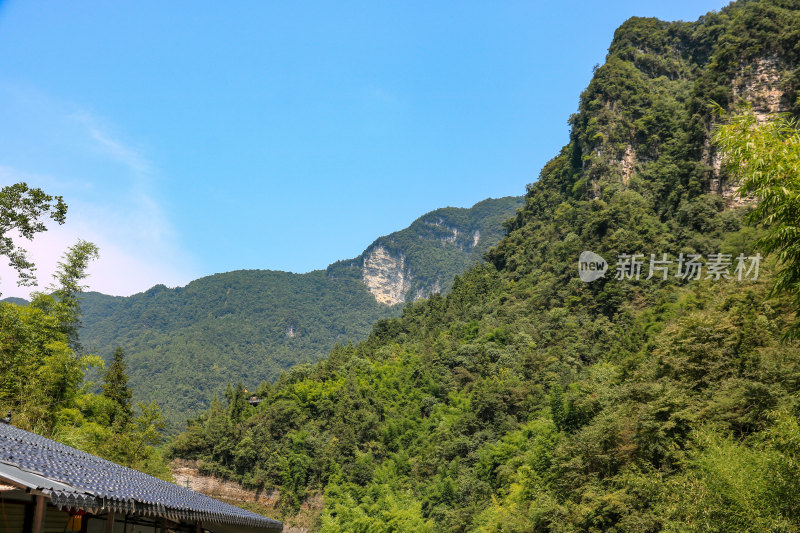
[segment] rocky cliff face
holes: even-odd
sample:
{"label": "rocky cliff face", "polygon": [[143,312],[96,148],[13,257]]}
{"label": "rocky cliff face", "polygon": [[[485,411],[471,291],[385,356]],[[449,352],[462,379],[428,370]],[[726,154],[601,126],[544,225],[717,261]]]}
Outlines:
{"label": "rocky cliff face", "polygon": [[406,229],[378,238],[358,258],[337,262],[327,268],[327,276],[337,278],[357,278],[363,283],[379,304],[393,306],[449,290],[454,276],[462,272],[475,262],[481,260],[485,252],[505,234],[503,223],[514,215],[523,202],[518,196],[497,199],[487,199],[469,208],[459,208],[447,207],[430,212],[417,219]]}
{"label": "rocky cliff face", "polygon": [[[380,244],[370,248],[364,253],[361,267],[362,281],[380,304],[394,305],[427,297],[442,290],[442,281],[440,276],[422,283],[415,284],[415,275],[402,252],[391,251]],[[449,225],[444,219],[440,219],[432,221],[424,220],[422,223],[434,230],[434,236],[418,236],[420,240],[426,239],[435,243],[445,250],[452,249],[467,255],[480,243],[480,230],[468,230]]]}
{"label": "rocky cliff face", "polygon": [[230,501],[255,502],[273,508],[278,504],[278,493],[274,491],[255,491],[246,489],[237,483],[212,476],[201,474],[194,461],[180,460],[174,460],[170,466],[175,483],[214,498]]}
{"label": "rocky cliff face", "polygon": [[[733,106],[743,103],[751,104],[760,123],[766,121],[770,115],[789,111],[790,105],[786,81],[791,74],[791,70],[784,61],[774,56],[766,56],[742,64],[730,82]],[[600,189],[596,182],[603,177],[615,176],[623,186],[628,186],[632,176],[638,172],[643,165],[654,158],[637,153],[637,144],[633,137],[627,144],[614,145],[606,140],[611,137],[611,130],[618,128],[621,121],[615,116],[618,108],[617,102],[607,100],[602,103],[606,113],[605,121],[597,121],[603,125],[595,135],[592,149],[593,159],[587,159],[584,165],[584,170],[592,179],[589,191],[590,197],[598,198]],[[701,161],[710,168],[708,187],[709,192],[720,194],[734,204],[738,205],[747,202],[736,196],[736,187],[725,179],[725,175],[721,171],[721,161],[711,143],[712,122],[705,137]]]}
{"label": "rocky cliff face", "polygon": [[303,503],[298,513],[287,516],[279,516],[279,507],[280,493],[274,490],[268,491],[256,491],[247,489],[235,482],[200,473],[196,461],[178,459],[171,462],[170,467],[175,483],[219,500],[241,506],[242,503],[254,504],[263,509],[262,513],[268,516],[282,520],[284,524],[283,533],[308,533],[319,515],[324,505],[322,496],[314,492]]}
{"label": "rocky cliff face", "polygon": [[[731,86],[734,104],[746,103],[751,105],[759,122],[765,122],[771,114],[788,112],[790,108],[785,82],[791,71],[786,62],[772,54],[741,65],[731,82]],[[721,159],[711,145],[709,136],[705,143],[704,162],[712,168],[709,191],[721,195],[734,205],[746,204],[748,200],[737,196],[738,186],[729,182],[721,171]]]}
{"label": "rocky cliff face", "polygon": [[366,252],[363,259],[362,272],[362,279],[370,291],[381,304],[392,305],[404,302],[406,293],[409,289],[408,275],[405,271],[405,257],[401,254],[394,256],[380,245]]}
{"label": "rocky cliff face", "polygon": [[[772,29],[763,29],[757,23],[759,6],[745,6],[746,16],[731,16],[730,8],[711,14],[694,23],[659,21],[655,19],[631,18],[617,30],[605,64],[597,68],[590,84],[581,96],[580,110],[569,120],[573,126],[569,155],[576,180],[575,191],[592,199],[602,199],[604,191],[634,187],[637,179],[664,181],[665,185],[658,203],[664,205],[681,200],[670,195],[678,186],[723,196],[728,206],[745,202],[736,196],[736,187],[728,181],[710,139],[717,119],[715,103],[730,111],[741,103],[750,103],[761,122],[771,114],[790,111],[800,91],[799,55],[792,38],[778,39]],[[792,25],[790,15],[783,14],[776,23]],[[724,26],[728,34],[723,40],[713,36]]]}
{"label": "rocky cliff face", "polygon": [[745,101],[751,103],[759,120],[763,122],[771,114],[788,111],[789,104],[782,83],[790,72],[785,62],[775,56],[769,56],[758,58],[750,63],[742,65],[732,83],[734,102]]}

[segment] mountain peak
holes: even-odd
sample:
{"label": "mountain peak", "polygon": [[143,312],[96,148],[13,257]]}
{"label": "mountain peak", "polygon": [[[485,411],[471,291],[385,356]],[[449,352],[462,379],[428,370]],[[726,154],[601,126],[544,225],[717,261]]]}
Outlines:
{"label": "mountain peak", "polygon": [[335,263],[328,267],[328,274],[333,276],[358,275],[379,303],[390,306],[415,300],[437,292],[447,291],[451,287],[454,276],[483,258],[484,254],[504,235],[503,222],[524,204],[522,197],[506,197],[495,199],[486,199],[468,208],[447,207],[434,210],[418,218],[407,228],[378,238],[357,258]]}

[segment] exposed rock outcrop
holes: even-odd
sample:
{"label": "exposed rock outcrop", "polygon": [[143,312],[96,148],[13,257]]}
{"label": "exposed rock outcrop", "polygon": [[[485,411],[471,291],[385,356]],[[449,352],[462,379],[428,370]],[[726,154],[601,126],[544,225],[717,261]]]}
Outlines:
{"label": "exposed rock outcrop", "polygon": [[212,476],[201,474],[193,461],[175,460],[170,465],[175,483],[214,498],[226,500],[256,502],[273,508],[278,500],[278,493],[273,491],[254,491],[246,489],[237,483]]}
{"label": "exposed rock outcrop", "polygon": [[[593,157],[583,162],[585,175],[589,178],[588,194],[592,198],[598,198],[600,194],[599,180],[607,176],[617,177],[627,187],[641,164],[649,160],[646,146],[637,145],[632,138],[625,146],[609,144],[606,139],[611,137],[613,130],[626,120],[619,115],[618,101],[603,97],[599,118],[595,117],[597,131],[589,144]],[[790,104],[785,82],[791,76],[791,69],[780,57],[767,55],[741,64],[729,80],[734,105],[743,102],[750,103],[759,121],[764,122],[772,114],[788,111]],[[736,185],[728,181],[722,169],[721,159],[711,141],[711,129],[708,130],[700,160],[710,168],[707,185],[708,192],[720,194],[732,205],[744,205],[749,200],[738,197]]]}
{"label": "exposed rock outcrop", "polygon": [[[491,245],[497,242],[505,232],[503,224],[523,202],[522,198],[507,197],[480,201],[469,208],[447,207],[429,212],[415,220],[408,228],[380,237],[371,243],[362,254],[355,258],[334,263],[327,268],[326,275],[333,279],[359,279],[379,304],[392,306],[427,297],[433,293],[446,292],[451,288],[454,278],[476,261],[480,261]],[[297,335],[302,336],[304,332],[296,328]]]}
{"label": "exposed rock outcrop", "polygon": [[409,289],[408,278],[404,270],[405,260],[403,255],[394,256],[381,246],[376,246],[367,252],[364,257],[362,271],[362,279],[370,291],[375,297],[378,302],[389,305],[393,305],[404,302],[406,293]]}
{"label": "exposed rock outcrop", "polygon": [[425,288],[418,288],[414,293],[413,300],[415,301],[420,299],[429,297],[432,294],[441,292],[441,285],[440,280],[437,279],[431,287]]}
{"label": "exposed rock outcrop", "polygon": [[635,167],[637,160],[636,152],[632,145],[628,145],[621,159],[615,163],[619,166],[622,182],[625,186],[629,185],[631,175],[635,171]]}
{"label": "exposed rock outcrop", "polygon": [[784,100],[784,92],[780,85],[785,76],[783,72],[784,67],[779,59],[775,57],[770,56],[757,59],[751,63],[741,66],[739,71],[732,84],[734,101],[746,101],[752,103],[754,111],[760,122],[765,121],[769,114],[787,111],[788,109]]}
{"label": "exposed rock outcrop", "polygon": [[[732,90],[735,103],[746,102],[750,103],[759,122],[763,123],[768,119],[769,115],[788,111],[788,105],[781,83],[785,76],[785,66],[778,58],[771,56],[756,59],[750,63],[741,65],[738,72],[732,81]],[[720,156],[711,144],[711,139],[707,138],[705,143],[704,156],[704,162],[712,167],[712,174],[709,183],[709,191],[723,196],[733,205],[743,205],[748,203],[748,199],[737,196],[738,187],[733,183],[727,180],[722,170],[722,162]]]}
{"label": "exposed rock outcrop", "polygon": [[283,533],[308,533],[324,506],[324,500],[320,494],[314,493],[302,503],[299,511],[296,515],[278,517],[277,510],[279,491],[255,491],[246,489],[236,482],[225,480],[200,473],[195,462],[177,459],[172,461],[170,466],[175,483],[219,500],[236,505],[242,502],[253,502],[263,507],[265,513],[284,522]]}

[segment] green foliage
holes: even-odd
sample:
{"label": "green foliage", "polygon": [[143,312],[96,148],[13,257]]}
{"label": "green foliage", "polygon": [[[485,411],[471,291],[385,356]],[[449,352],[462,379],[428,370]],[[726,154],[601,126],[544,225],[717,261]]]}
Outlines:
{"label": "green foliage", "polygon": [[437,531],[434,522],[423,517],[420,505],[409,492],[398,491],[389,485],[375,487],[364,500],[357,502],[349,494],[329,493],[328,498],[334,502],[322,517],[322,524],[319,531],[332,533],[347,531],[368,533],[375,531],[399,533],[411,531],[424,533]]}
{"label": "green foliage", "polygon": [[687,472],[670,480],[664,504],[664,512],[669,514],[672,531],[737,531],[750,532],[795,530],[800,519],[800,507],[797,503],[800,496],[800,482],[796,467],[798,456],[797,440],[800,432],[795,415],[776,411],[771,429],[746,442],[740,441],[707,429],[700,429],[693,437],[695,448],[690,452],[688,461],[691,467]]}
{"label": "green foliage", "polygon": [[[77,352],[82,352],[82,347],[78,339],[78,333],[81,323],[81,311],[79,294],[86,288],[80,282],[88,276],[86,270],[90,261],[99,258],[98,248],[92,243],[80,240],[76,244],[68,248],[64,255],[63,261],[59,261],[57,269],[53,276],[55,281],[50,287],[52,300],[51,311],[55,313],[60,317],[61,329],[68,336],[70,346]],[[41,297],[35,305],[45,305],[45,299]]]}
{"label": "green foliage", "polygon": [[8,258],[10,266],[16,270],[19,278],[18,285],[28,286],[36,284],[36,279],[34,275],[35,265],[28,260],[26,251],[15,244],[10,233],[14,230],[22,237],[31,241],[36,233],[46,231],[46,225],[41,219],[46,215],[59,224],[63,224],[65,220],[67,209],[62,197],[49,195],[39,188],[29,188],[25,182],[22,182],[0,188],[0,255]]}
{"label": "green foliage", "polygon": [[[748,217],[751,222],[764,225],[768,232],[756,243],[766,254],[775,253],[781,265],[777,273],[773,291],[793,295],[796,308],[800,311],[800,225],[800,130],[796,121],[788,115],[778,115],[761,125],[751,108],[730,117],[729,123],[715,130],[714,139],[722,153],[724,163],[731,176],[739,185],[738,193],[745,198],[751,196],[759,201]],[[792,331],[794,337],[800,336],[800,317]]]}
{"label": "green foliage", "polygon": [[[81,354],[73,348],[78,339],[71,335],[79,307],[74,304],[78,297],[77,291],[61,292],[59,298],[40,293],[35,294],[29,305],[24,306],[0,301],[0,409],[12,411],[12,421],[16,426],[33,431],[88,452],[167,479],[171,476],[166,461],[154,447],[162,442],[163,419],[156,404],[139,404],[135,412],[131,409],[122,351],[118,350],[106,374],[104,395],[91,393],[92,384],[85,381],[86,373],[90,368],[102,368],[104,362],[98,356]],[[84,277],[86,263],[68,252],[65,265],[70,265],[71,279],[77,281]],[[83,250],[95,250],[91,244]]]}
{"label": "green foliage", "polygon": [[158,397],[172,429],[183,425],[186,415],[207,408],[214,392],[223,395],[226,383],[240,381],[254,386],[263,381],[274,381],[282,370],[294,364],[314,361],[335,343],[365,336],[371,323],[398,310],[378,304],[360,281],[352,279],[332,279],[319,271],[301,275],[267,271],[237,271],[196,280],[185,287],[170,289],[160,286],[126,298],[87,293],[82,301],[84,324],[80,335],[89,350],[107,354],[118,344],[125,352],[135,401]]}
{"label": "green foliage", "polygon": [[[194,414],[208,407],[212,394],[224,394],[226,382],[240,382],[251,386],[276,380],[282,371],[294,365],[313,362],[326,355],[335,344],[365,339],[376,320],[399,315],[401,307],[379,304],[361,280],[361,258],[332,265],[327,270],[300,274],[270,271],[238,271],[201,278],[181,288],[169,289],[161,285],[130,297],[115,297],[94,293],[84,294],[81,303],[84,324],[79,333],[88,350],[109,355],[119,345],[125,350],[135,402],[158,398],[172,433],[183,426],[187,414]],[[463,271],[501,238],[502,224],[522,202],[516,197],[482,201],[469,209],[444,208],[427,214],[402,231],[380,239],[372,246],[383,245],[406,256],[405,265],[413,274],[414,291],[439,283],[444,291],[455,273]],[[458,238],[450,242],[454,229],[458,229]],[[475,232],[481,233],[475,246]]]}
{"label": "green foliage", "polygon": [[91,365],[102,364],[99,359],[88,356],[77,356],[69,347],[68,339],[62,330],[59,316],[47,311],[54,306],[51,298],[41,295],[32,302],[39,305],[40,300],[46,300],[45,305],[18,306],[6,303],[0,305],[0,386],[0,401],[4,410],[9,409],[13,411],[15,424],[50,431],[55,426],[58,409],[73,404],[80,392],[85,370]]}
{"label": "green foliage", "polygon": [[112,425],[117,422],[124,426],[130,419],[132,415],[131,406],[132,393],[127,383],[128,380],[126,372],[127,365],[124,359],[124,352],[119,346],[113,353],[112,360],[108,366],[103,379],[102,395],[113,402],[115,407],[114,411],[110,417]]}
{"label": "green foliage", "polygon": [[[800,529],[798,458],[800,438],[800,344],[781,339],[794,318],[793,293],[767,297],[781,265],[773,259],[762,263],[759,280],[614,280],[613,271],[590,284],[579,281],[575,263],[582,250],[592,250],[612,261],[619,254],[753,253],[753,244],[769,230],[745,225],[748,210],[719,195],[709,136],[714,101],[728,105],[743,60],[761,59],[768,52],[790,72],[798,68],[794,21],[800,8],[794,1],[737,2],[694,23],[664,23],[650,19],[630,19],[616,34],[606,64],[597,69],[572,121],[571,141],[544,169],[488,260],[455,277],[450,292],[406,305],[399,317],[380,320],[363,343],[335,346],[327,359],[286,372],[263,391],[263,402],[242,412],[216,402],[168,446],[172,456],[199,460],[204,469],[254,486],[279,490],[284,511],[294,513],[305,499],[323,495],[326,503],[318,527],[325,531],[592,531],[794,531]],[[781,88],[791,94],[798,80],[784,72]]]}

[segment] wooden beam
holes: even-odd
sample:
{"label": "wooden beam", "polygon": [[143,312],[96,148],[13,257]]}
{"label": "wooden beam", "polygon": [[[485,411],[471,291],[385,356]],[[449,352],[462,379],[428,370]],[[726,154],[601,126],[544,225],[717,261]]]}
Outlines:
{"label": "wooden beam", "polygon": [[43,495],[35,495],[35,507],[33,519],[32,529],[32,533],[42,533],[45,515],[46,503]]}
{"label": "wooden beam", "polygon": [[161,517],[160,520],[160,533],[166,533],[167,529],[167,520],[165,517]]}
{"label": "wooden beam", "polygon": [[196,525],[196,533],[202,533],[203,531],[202,525],[201,522],[198,521]]}
{"label": "wooden beam", "polygon": [[115,514],[113,510],[109,510],[108,513],[106,523],[106,533],[113,533],[114,529],[114,526]]}

